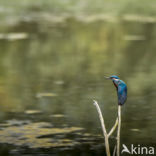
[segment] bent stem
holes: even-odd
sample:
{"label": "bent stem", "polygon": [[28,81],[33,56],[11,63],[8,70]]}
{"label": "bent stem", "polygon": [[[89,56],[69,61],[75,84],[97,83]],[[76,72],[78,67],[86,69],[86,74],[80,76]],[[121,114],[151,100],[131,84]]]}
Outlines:
{"label": "bent stem", "polygon": [[118,125],[117,138],[117,156],[120,156],[120,136],[121,122],[121,105],[118,105]]}
{"label": "bent stem", "polygon": [[101,124],[102,129],[104,137],[106,152],[107,156],[110,156],[110,151],[108,137],[106,129],[104,120],[102,114],[101,110],[97,102],[98,101],[92,100],[94,101],[94,105],[95,105],[98,112],[99,117]]}
{"label": "bent stem", "polygon": [[117,117],[115,124],[114,125],[108,134],[108,137],[110,137],[113,133],[118,125],[118,119]]}

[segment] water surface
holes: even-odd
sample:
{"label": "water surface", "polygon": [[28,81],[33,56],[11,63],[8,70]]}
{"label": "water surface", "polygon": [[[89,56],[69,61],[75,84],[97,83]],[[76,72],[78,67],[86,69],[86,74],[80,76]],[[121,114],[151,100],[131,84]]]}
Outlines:
{"label": "water surface", "polygon": [[[116,74],[128,84],[128,100],[122,110],[122,122],[121,141],[128,146],[132,144],[148,146],[156,146],[156,138],[155,134],[156,128],[156,107],[155,103],[156,91],[155,83],[156,73],[156,62],[155,64],[156,50],[156,22],[143,21],[116,20],[111,21],[107,20],[93,20],[86,22],[72,18],[67,18],[64,20],[52,22],[50,21],[42,21],[38,19],[32,20],[21,20],[12,25],[0,25],[0,111],[0,155],[40,155],[45,154],[49,155],[53,154],[72,155],[78,154],[95,155],[101,155],[104,151],[102,133],[96,110],[93,104],[93,99],[98,101],[103,112],[108,130],[114,124],[117,113],[117,102],[116,91],[111,81],[105,80],[103,75],[109,75]],[[111,147],[113,148],[115,141],[115,134],[111,139]]]}

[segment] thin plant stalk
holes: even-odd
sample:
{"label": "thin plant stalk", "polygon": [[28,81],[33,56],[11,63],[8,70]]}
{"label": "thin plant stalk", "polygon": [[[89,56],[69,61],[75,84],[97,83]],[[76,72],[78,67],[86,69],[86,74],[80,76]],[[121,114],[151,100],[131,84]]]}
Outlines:
{"label": "thin plant stalk", "polygon": [[97,101],[94,100],[94,104],[96,107],[99,117],[101,124],[102,129],[104,137],[106,152],[107,156],[110,156],[110,150],[109,146],[108,135],[106,129],[104,120],[102,114],[101,110],[97,102]]}
{"label": "thin plant stalk", "polygon": [[118,124],[117,137],[117,156],[120,156],[120,137],[121,123],[121,105],[118,105]]}
{"label": "thin plant stalk", "polygon": [[118,125],[118,119],[117,117],[115,124],[114,125],[108,134],[108,137],[110,137],[113,133]]}
{"label": "thin plant stalk", "polygon": [[113,153],[113,156],[115,156],[116,152],[116,145],[115,145]]}

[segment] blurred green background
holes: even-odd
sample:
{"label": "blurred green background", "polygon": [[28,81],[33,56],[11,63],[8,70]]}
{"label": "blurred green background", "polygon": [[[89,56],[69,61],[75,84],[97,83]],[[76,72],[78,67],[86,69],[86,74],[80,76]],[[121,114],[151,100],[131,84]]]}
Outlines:
{"label": "blurred green background", "polygon": [[[93,104],[93,99],[98,101],[102,109],[108,129],[114,124],[117,113],[117,102],[116,91],[111,81],[104,80],[104,75],[117,75],[128,84],[128,100],[122,110],[122,122],[121,143],[126,144],[129,148],[131,144],[148,146],[156,146],[156,115],[155,111],[156,89],[155,85],[156,73],[156,1],[154,0],[111,0],[107,1],[99,0],[95,1],[91,0],[40,0],[36,1],[28,0],[1,0],[0,3],[0,155],[38,155],[42,154],[71,155],[80,154],[91,155],[102,155],[104,152],[102,133],[97,113]],[[111,150],[113,148],[115,141],[115,135],[111,139]]]}

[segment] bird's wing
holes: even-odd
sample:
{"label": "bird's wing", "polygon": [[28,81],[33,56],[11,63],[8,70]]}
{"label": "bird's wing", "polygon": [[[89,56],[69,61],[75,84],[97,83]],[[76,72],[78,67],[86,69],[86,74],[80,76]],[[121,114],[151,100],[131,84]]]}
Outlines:
{"label": "bird's wing", "polygon": [[118,89],[118,101],[120,105],[123,105],[125,102],[127,98],[127,87],[125,86],[120,86],[119,84]]}

